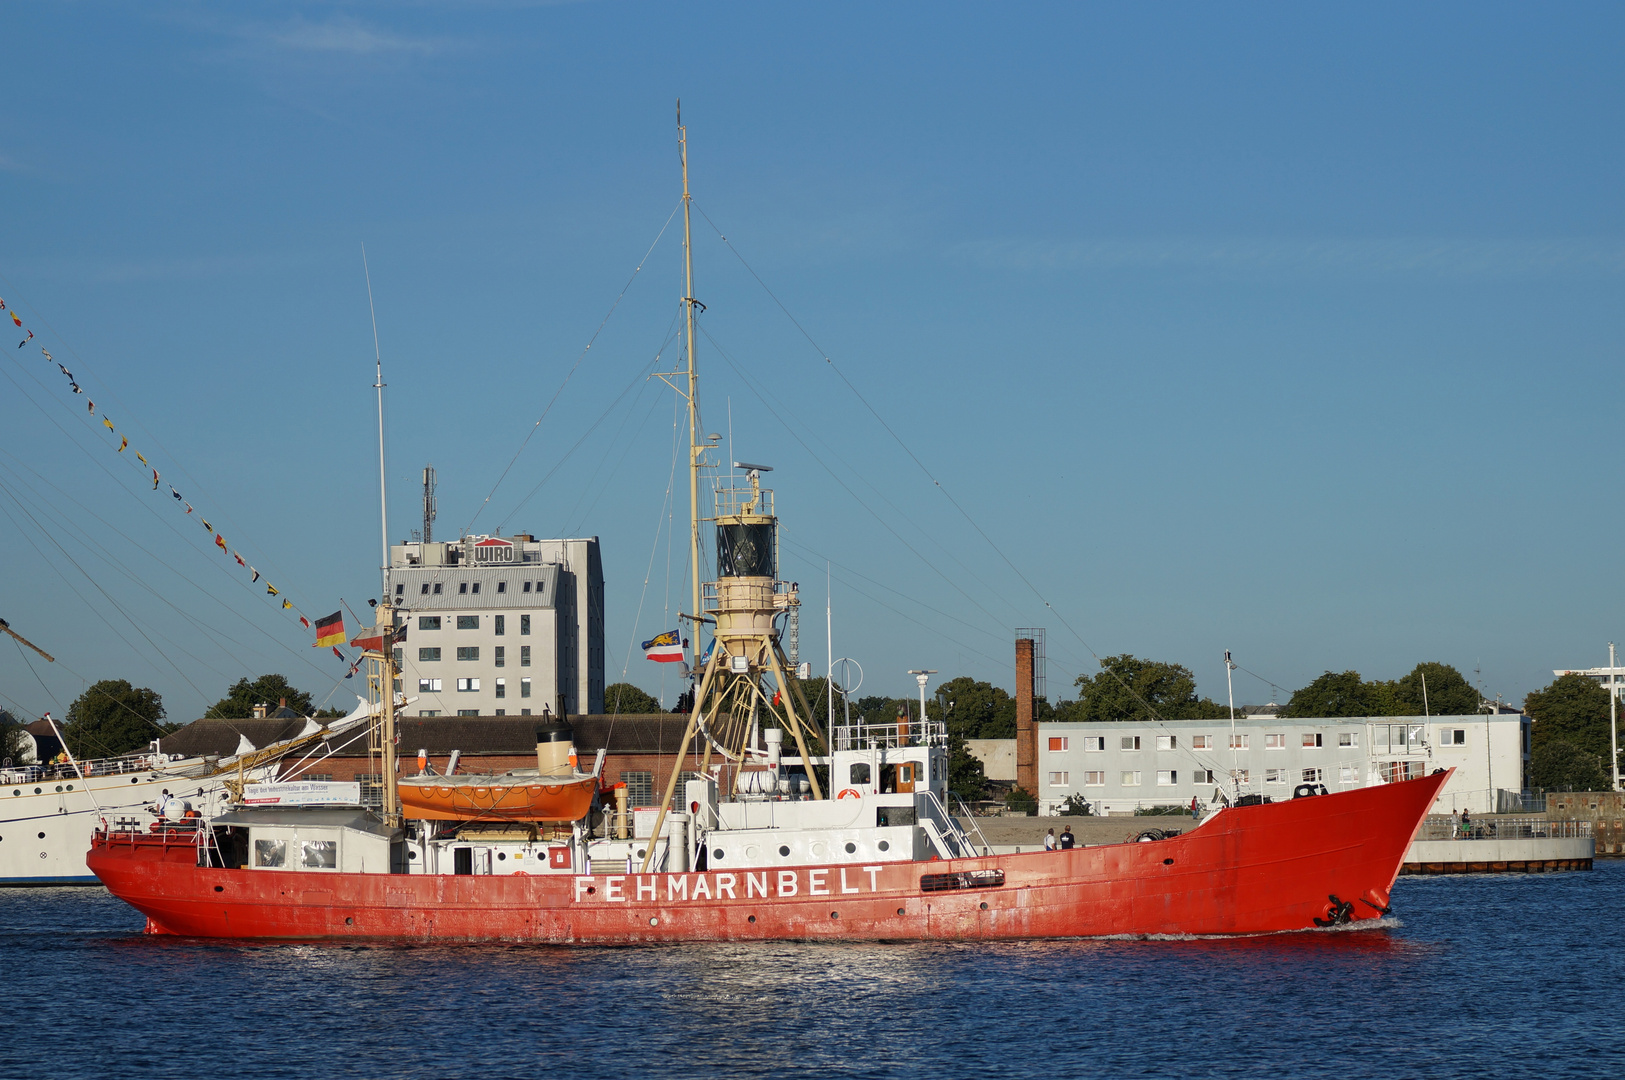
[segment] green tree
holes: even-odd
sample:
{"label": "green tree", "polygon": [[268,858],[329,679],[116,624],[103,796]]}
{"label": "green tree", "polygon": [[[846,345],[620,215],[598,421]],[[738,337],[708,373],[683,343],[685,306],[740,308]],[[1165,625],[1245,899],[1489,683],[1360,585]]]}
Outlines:
{"label": "green tree", "polygon": [[1128,654],[1101,659],[1102,671],[1092,677],[1081,675],[1074,681],[1080,695],[1057,718],[1086,722],[1143,720],[1152,718],[1147,706],[1161,719],[1217,719],[1228,715],[1227,707],[1196,695],[1193,673],[1182,665],[1141,659]]}
{"label": "green tree", "polygon": [[630,683],[618,682],[605,687],[603,698],[605,711],[611,714],[645,714],[658,713],[663,711],[657,699]]}
{"label": "green tree", "polygon": [[[210,718],[231,719],[244,719],[253,717],[253,707],[264,703],[274,712],[282,700],[286,700],[288,708],[303,716],[312,715],[312,700],[310,694],[290,685],[282,674],[265,674],[252,681],[245,677],[241,678],[229,688],[226,696],[209,708],[205,715]],[[335,711],[327,715],[342,715]]]}
{"label": "green tree", "polygon": [[1350,670],[1339,673],[1327,671],[1309,685],[1294,692],[1281,715],[1288,717],[1323,718],[1338,717],[1359,717],[1377,715],[1397,715],[1381,709],[1388,703],[1381,691],[1364,682],[1357,671]]}
{"label": "green tree", "polygon": [[1013,738],[1016,733],[1016,700],[1004,690],[987,683],[962,675],[944,683],[936,690],[934,716],[945,717],[950,734],[967,739]]}
{"label": "green tree", "polygon": [[983,762],[969,752],[964,739],[950,733],[949,738],[950,751],[948,785],[953,792],[969,804],[984,797],[988,788]]}
{"label": "green tree", "polygon": [[1016,786],[1006,796],[1005,801],[1007,808],[1014,812],[1031,816],[1036,814],[1038,805],[1035,797],[1023,788]]}
{"label": "green tree", "polygon": [[1454,666],[1436,662],[1421,662],[1407,675],[1392,683],[1394,701],[1404,706],[1405,712],[1388,712],[1379,715],[1430,715],[1469,715],[1477,713],[1480,707],[1480,695]]}
{"label": "green tree", "polygon": [[1531,729],[1531,755],[1549,742],[1564,741],[1587,753],[1598,755],[1606,762],[1610,746],[1608,691],[1599,683],[1579,674],[1568,674],[1558,677],[1543,690],[1530,692],[1525,698],[1524,711],[1535,720]]}
{"label": "green tree", "polygon": [[1549,738],[1533,751],[1530,769],[1531,786],[1553,790],[1588,791],[1605,791],[1611,788],[1612,780],[1606,769],[1606,754],[1601,755],[1589,752],[1562,738]]}
{"label": "green tree", "polygon": [[0,762],[8,758],[14,764],[27,764],[24,760],[25,755],[30,756],[24,726],[16,717],[7,710],[0,708]]}
{"label": "green tree", "polygon": [[147,688],[136,688],[127,680],[101,680],[91,686],[70,705],[62,732],[69,750],[78,758],[113,756],[144,748],[154,739],[175,729],[180,725],[162,723],[165,712],[159,693]]}

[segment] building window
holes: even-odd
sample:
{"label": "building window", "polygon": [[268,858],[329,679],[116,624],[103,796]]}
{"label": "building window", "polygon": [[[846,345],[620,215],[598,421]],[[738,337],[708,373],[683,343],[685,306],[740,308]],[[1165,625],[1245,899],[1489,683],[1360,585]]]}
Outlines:
{"label": "building window", "polygon": [[421,595],[427,595],[430,591],[430,587],[429,583],[425,582],[421,585],[420,592]]}
{"label": "building window", "polygon": [[1323,735],[1320,733],[1303,733],[1302,738],[1302,746],[1305,748],[1317,748],[1323,746]]}
{"label": "building window", "polygon": [[1342,765],[1340,769],[1339,783],[1344,784],[1349,784],[1356,783],[1358,778],[1357,773],[1357,767],[1353,765]]}
{"label": "building window", "polygon": [[437,717],[441,714],[439,710],[420,710],[417,716],[428,718]]}
{"label": "building window", "polygon": [[522,614],[520,617],[520,633],[522,636],[531,634],[531,616],[528,614]]}
{"label": "building window", "polygon": [[522,677],[520,680],[520,698],[527,698],[531,697],[532,681],[529,677]]}
{"label": "building window", "polygon": [[457,712],[457,716],[462,717],[466,716],[471,717],[480,715],[478,709],[459,709]]}
{"label": "building window", "polygon": [[481,589],[480,587],[481,583],[477,581],[472,583],[471,590],[470,588],[471,593],[476,594],[480,593]]}
{"label": "building window", "polygon": [[494,715],[499,716],[505,716],[506,714],[505,709],[499,709],[496,709]]}
{"label": "building window", "polygon": [[1063,752],[1068,750],[1069,741],[1068,737],[1049,737],[1048,742],[1048,748],[1050,752]]}
{"label": "building window", "polygon": [[480,650],[478,646],[471,647],[458,647],[456,651],[456,659],[459,661],[478,661],[480,657]]}
{"label": "building window", "polygon": [[1086,771],[1084,774],[1084,780],[1085,786],[1097,787],[1104,786],[1106,782],[1106,773],[1103,771]]}
{"label": "building window", "polygon": [[435,679],[423,678],[418,680],[418,688],[420,693],[440,693],[442,686],[442,679]]}
{"label": "building window", "polygon": [[1465,745],[1466,741],[1466,731],[1463,729],[1452,729],[1448,734],[1449,736],[1446,741],[1449,745]]}
{"label": "building window", "polygon": [[480,689],[480,679],[476,678],[460,678],[456,680],[458,692],[478,692]]}
{"label": "building window", "polygon": [[1340,747],[1352,747],[1357,745],[1355,733],[1351,732],[1340,732],[1338,738]]}
{"label": "building window", "polygon": [[1286,745],[1286,738],[1285,734],[1265,734],[1265,749],[1284,749]]}
{"label": "building window", "polygon": [[457,618],[457,630],[477,630],[479,627],[479,615],[459,615]]}
{"label": "building window", "polygon": [[1173,786],[1177,784],[1177,771],[1173,770],[1157,772],[1157,784],[1160,786]]}
{"label": "building window", "polygon": [[505,666],[505,646],[494,646],[494,667],[501,668]]}
{"label": "building window", "polygon": [[632,807],[648,806],[654,802],[653,791],[653,773],[646,771],[622,771],[620,780],[627,785],[628,805]]}
{"label": "building window", "polygon": [[1229,736],[1229,747],[1232,749],[1247,749],[1249,745],[1250,734],[1233,734]]}
{"label": "building window", "polygon": [[1287,781],[1287,769],[1267,769],[1265,773],[1265,784],[1285,784]]}
{"label": "building window", "polygon": [[527,645],[521,646],[520,653],[520,666],[531,666],[531,647]]}
{"label": "building window", "polygon": [[459,584],[459,594],[468,594],[468,582],[463,582]]}
{"label": "building window", "polygon": [[505,581],[499,581],[497,584],[497,592],[501,594],[505,593]]}
{"label": "building window", "polygon": [[332,782],[334,778],[334,774],[330,773],[307,773],[298,778],[307,782]]}
{"label": "building window", "polygon": [[1121,786],[1139,786],[1141,782],[1141,773],[1137,771],[1125,771],[1121,773]]}
{"label": "building window", "polygon": [[1120,739],[1120,749],[1124,751],[1138,751],[1140,748],[1140,736],[1122,736]]}
{"label": "building window", "polygon": [[521,716],[528,716],[532,715],[531,709],[526,708],[521,710]]}
{"label": "building window", "polygon": [[1210,784],[1215,782],[1214,774],[1213,770],[1208,770],[1198,769],[1193,771],[1193,782],[1196,784]]}
{"label": "building window", "polygon": [[1069,785],[1069,773],[1065,771],[1051,771],[1048,775],[1048,785],[1054,787],[1063,787]]}
{"label": "building window", "polygon": [[1105,739],[1102,735],[1098,737],[1084,737],[1084,750],[1087,752],[1104,752]]}
{"label": "building window", "polygon": [[1160,751],[1169,751],[1177,749],[1177,736],[1173,735],[1157,736],[1157,749]]}
{"label": "building window", "polygon": [[433,585],[433,595],[439,595],[442,593],[442,583],[436,581]]}
{"label": "building window", "polygon": [[1192,737],[1192,748],[1198,750],[1213,750],[1213,737],[1210,735],[1198,735]]}
{"label": "building window", "polygon": [[494,634],[498,636],[505,635],[505,616],[501,614],[494,615]]}
{"label": "building window", "polygon": [[441,628],[441,617],[437,616],[420,616],[418,622],[418,627],[419,631],[438,630]]}
{"label": "building window", "polygon": [[422,647],[418,649],[418,662],[437,662],[441,660],[441,648],[437,647]]}
{"label": "building window", "polygon": [[1307,768],[1302,770],[1301,777],[1301,783],[1307,783],[1318,784],[1323,783],[1324,777],[1324,770],[1320,768]]}
{"label": "building window", "polygon": [[495,697],[498,699],[505,699],[505,679],[501,677],[495,678]]}
{"label": "building window", "polygon": [[531,582],[527,581],[523,583],[523,592],[528,594],[531,590]]}

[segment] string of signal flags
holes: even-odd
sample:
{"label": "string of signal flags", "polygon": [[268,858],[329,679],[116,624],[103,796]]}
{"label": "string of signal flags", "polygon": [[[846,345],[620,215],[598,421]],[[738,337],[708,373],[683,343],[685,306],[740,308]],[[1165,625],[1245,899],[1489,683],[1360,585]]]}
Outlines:
{"label": "string of signal flags", "polygon": [[[313,648],[328,647],[339,660],[349,666],[345,679],[353,677],[361,666],[362,658],[358,656],[353,660],[338,647],[347,641],[341,612],[313,621],[273,584],[265,581],[266,595],[279,603],[279,610],[291,612],[306,630],[315,629],[316,637]],[[201,515],[172,484],[167,486],[174,506],[184,508],[184,514],[195,518],[213,539],[213,545],[250,575],[250,584],[259,584],[262,575]],[[122,455],[130,448],[130,441],[104,412],[98,417],[95,403],[77,382],[73,373],[41,344],[39,348],[45,361],[56,366],[66,379],[73,394],[85,397],[89,416],[100,419],[102,427],[119,440],[115,452]],[[0,298],[0,317],[8,317],[15,328],[27,335],[19,342],[18,349],[25,348],[36,339],[34,332],[26,326],[17,311]],[[161,474],[138,448],[133,454],[143,472],[150,471],[153,492],[160,490]],[[369,642],[364,640],[355,643],[365,648]]]}

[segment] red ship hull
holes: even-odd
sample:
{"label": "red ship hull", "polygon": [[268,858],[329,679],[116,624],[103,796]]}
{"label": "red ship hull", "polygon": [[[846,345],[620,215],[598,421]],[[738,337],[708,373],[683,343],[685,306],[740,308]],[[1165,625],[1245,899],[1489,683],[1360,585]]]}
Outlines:
{"label": "red ship hull", "polygon": [[1359,925],[1381,918],[1410,842],[1449,776],[1443,772],[1412,781],[1225,811],[1187,834],[1160,841],[950,861],[665,874],[471,876],[295,872],[198,868],[193,844],[98,835],[86,861],[109,890],[148,916],[148,932],[217,938],[494,941],[577,943],[773,939],[1024,939],[1114,935],[1257,934],[1308,929],[1337,922]]}

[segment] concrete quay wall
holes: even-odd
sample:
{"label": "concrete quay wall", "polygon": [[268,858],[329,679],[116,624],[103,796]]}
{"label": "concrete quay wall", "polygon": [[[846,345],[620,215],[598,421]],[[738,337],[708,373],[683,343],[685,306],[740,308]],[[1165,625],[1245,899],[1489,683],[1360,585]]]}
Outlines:
{"label": "concrete quay wall", "polygon": [[1414,842],[1407,853],[1402,873],[1420,875],[1474,873],[1531,873],[1591,869],[1595,852],[1595,841],[1589,837],[1541,837],[1512,839],[1420,840]]}

